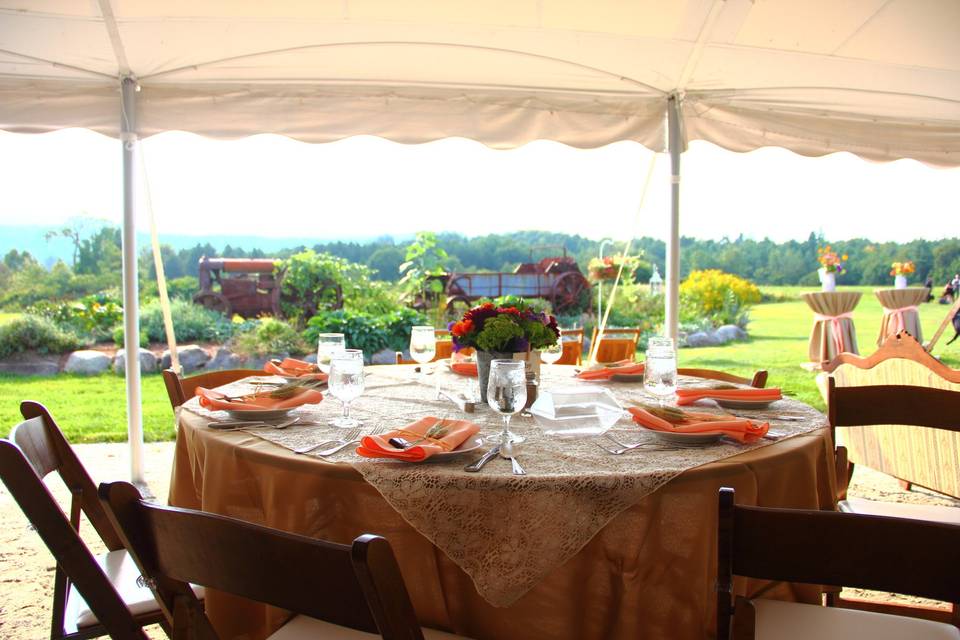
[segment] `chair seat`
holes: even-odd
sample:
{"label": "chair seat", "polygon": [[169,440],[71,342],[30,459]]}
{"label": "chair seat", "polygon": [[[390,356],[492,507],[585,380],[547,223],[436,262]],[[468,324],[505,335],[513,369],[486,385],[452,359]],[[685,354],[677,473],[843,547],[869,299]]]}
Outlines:
{"label": "chair seat", "polygon": [[864,611],[761,599],[750,601],[755,610],[755,640],[829,640],[838,639],[900,640],[905,639],[960,640],[960,631],[952,625],[914,618]]}
{"label": "chair seat", "polygon": [[848,513],[906,518],[918,520],[925,520],[960,525],[960,508],[948,506],[882,502],[850,497],[838,503],[839,510]]}
{"label": "chair seat", "polygon": [[[373,634],[337,625],[306,616],[300,615],[293,618],[276,632],[268,637],[267,640],[368,640],[380,638],[380,634]],[[422,628],[425,640],[451,640],[465,637],[433,629]]]}
{"label": "chair seat", "polygon": [[[137,583],[141,573],[125,548],[94,557],[123,601],[135,617],[149,614],[153,612],[159,612],[159,607],[150,589]],[[78,628],[88,627],[98,623],[97,619],[77,589],[71,587],[66,610],[67,620],[74,619]],[[203,587],[193,586],[198,598],[203,598]]]}

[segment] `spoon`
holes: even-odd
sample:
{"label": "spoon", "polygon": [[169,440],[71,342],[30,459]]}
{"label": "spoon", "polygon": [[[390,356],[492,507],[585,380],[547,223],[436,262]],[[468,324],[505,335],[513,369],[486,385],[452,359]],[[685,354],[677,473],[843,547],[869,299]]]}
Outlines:
{"label": "spoon", "polygon": [[513,443],[508,440],[501,444],[499,455],[503,458],[510,459],[512,466],[512,471],[514,475],[525,475],[526,472],[514,456]]}

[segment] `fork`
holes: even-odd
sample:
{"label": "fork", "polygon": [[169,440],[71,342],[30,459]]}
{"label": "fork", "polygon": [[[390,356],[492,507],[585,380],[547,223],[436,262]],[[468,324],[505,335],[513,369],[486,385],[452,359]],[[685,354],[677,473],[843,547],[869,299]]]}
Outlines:
{"label": "fork", "polygon": [[621,455],[629,451],[635,450],[652,451],[672,451],[684,448],[679,446],[663,445],[648,441],[644,441],[631,445],[621,445],[613,447],[608,447],[603,444],[599,438],[593,441],[599,447],[608,453],[615,455]]}
{"label": "fork", "polygon": [[[314,454],[323,457],[332,455],[353,444],[360,442],[363,439],[359,433],[346,441],[333,447],[333,448],[318,452]],[[383,427],[379,426],[369,432],[367,435],[378,435],[384,431]]]}
{"label": "fork", "polygon": [[307,453],[328,445],[342,445],[359,436],[361,432],[361,428],[357,427],[348,431],[340,438],[324,441],[317,444],[299,448],[294,450],[294,453],[299,454]]}

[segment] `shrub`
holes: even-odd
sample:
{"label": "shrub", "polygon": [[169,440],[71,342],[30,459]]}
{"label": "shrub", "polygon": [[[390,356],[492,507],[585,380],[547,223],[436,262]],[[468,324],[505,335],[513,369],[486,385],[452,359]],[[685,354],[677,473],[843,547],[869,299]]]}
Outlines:
{"label": "shrub", "polygon": [[[125,329],[122,323],[115,327],[112,333],[112,337],[115,344],[120,348],[124,348],[125,342],[124,344]],[[146,331],[141,326],[140,335],[139,346],[145,348],[149,346],[150,341]]]}
{"label": "shrub", "polygon": [[681,313],[686,319],[709,318],[715,325],[734,324],[745,326],[748,321],[748,308],[761,300],[761,295],[757,286],[745,279],[714,269],[691,272],[680,288],[681,302]]}
{"label": "shrub", "polygon": [[322,312],[310,319],[303,334],[304,339],[311,345],[316,344],[319,333],[338,332],[344,334],[346,343],[349,348],[363,349],[365,355],[369,356],[383,349],[401,350],[409,344],[410,328],[415,325],[426,323],[424,315],[412,309],[401,308],[389,313],[376,315],[342,310]]}
{"label": "shrub", "polygon": [[110,341],[115,326],[122,320],[123,310],[119,300],[109,292],[99,292],[72,302],[62,302],[40,301],[30,308],[30,313],[48,318],[64,330],[77,334],[89,334],[94,342]]}
{"label": "shrub", "polygon": [[235,336],[232,342],[233,349],[242,356],[275,357],[285,357],[304,353],[307,349],[303,339],[298,331],[288,324],[280,320],[269,318],[262,319],[254,326],[244,329]]}
{"label": "shrub", "polygon": [[76,335],[59,327],[50,319],[36,315],[24,314],[0,325],[0,357],[6,357],[16,353],[35,351],[42,353],[61,354],[75,349],[82,344]]}
{"label": "shrub", "polygon": [[[226,342],[234,333],[234,326],[230,319],[219,313],[180,299],[172,299],[171,310],[176,337],[178,341]],[[140,326],[150,342],[164,342],[166,337],[159,300],[153,299],[141,307]]]}

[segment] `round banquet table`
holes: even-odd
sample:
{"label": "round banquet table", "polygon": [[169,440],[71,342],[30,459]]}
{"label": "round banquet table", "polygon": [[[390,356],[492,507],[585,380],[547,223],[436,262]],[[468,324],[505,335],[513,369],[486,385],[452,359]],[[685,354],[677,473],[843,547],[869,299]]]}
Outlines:
{"label": "round banquet table", "polygon": [[831,292],[811,292],[800,294],[802,298],[814,313],[814,322],[808,346],[808,357],[811,362],[820,363],[828,362],[842,352],[858,354],[855,329],[851,314],[863,295],[855,291],[833,291]]}
{"label": "round banquet table", "polygon": [[[529,475],[511,477],[507,460],[494,460],[479,473],[467,474],[461,468],[478,457],[479,451],[423,465],[360,458],[350,448],[328,459],[294,454],[284,438],[312,437],[319,442],[337,430],[325,426],[327,418],[339,414],[339,403],[329,398],[317,405],[296,410],[324,426],[226,432],[207,425],[220,414],[207,412],[193,398],[181,407],[169,504],[203,510],[345,544],[364,532],[384,535],[393,547],[421,624],[477,639],[712,638],[715,621],[716,504],[719,487],[734,487],[741,503],[792,508],[833,509],[835,485],[832,442],[823,415],[807,406],[785,398],[765,415],[789,415],[793,421],[770,420],[771,428],[784,438],[746,447],[730,444],[692,452],[635,452],[613,457],[588,440],[547,439],[529,418],[515,417],[513,427],[529,438],[518,455]],[[410,365],[366,367],[367,389],[351,412],[392,429],[425,414],[472,419],[492,434],[500,418],[485,408],[463,415],[450,403],[435,400],[434,388],[415,378]],[[208,589],[205,607],[221,638],[265,638],[288,618],[285,612]],[[808,585],[774,584],[739,579],[738,593],[818,603],[819,589]],[[542,389],[583,384],[573,378],[573,366],[543,366]],[[605,383],[623,406],[642,398],[642,385],[628,382]],[[441,367],[435,375],[445,389],[465,387],[465,380]],[[623,438],[640,435],[626,419],[614,426]],[[660,465],[673,471],[649,473]]]}
{"label": "round banquet table", "polygon": [[926,300],[930,290],[924,287],[908,287],[900,289],[878,289],[874,291],[883,308],[883,313],[877,345],[881,346],[887,338],[905,330],[919,342],[923,344],[918,306]]}

